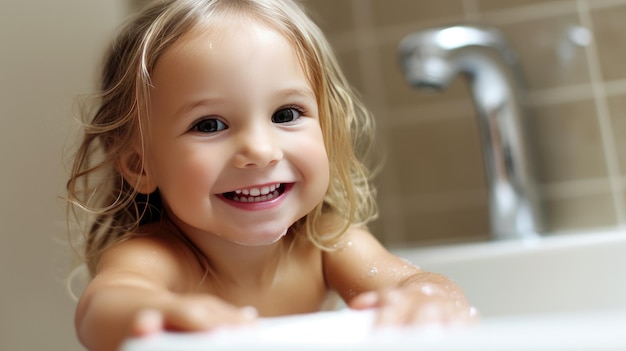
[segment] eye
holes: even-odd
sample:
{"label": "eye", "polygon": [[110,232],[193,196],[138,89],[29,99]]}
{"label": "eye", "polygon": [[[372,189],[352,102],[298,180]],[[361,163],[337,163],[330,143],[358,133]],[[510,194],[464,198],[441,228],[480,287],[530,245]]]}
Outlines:
{"label": "eye", "polygon": [[202,133],[213,133],[229,128],[226,124],[218,119],[212,118],[206,118],[198,121],[192,126],[191,131]]}
{"label": "eye", "polygon": [[298,119],[303,113],[302,111],[297,108],[293,107],[283,108],[277,111],[273,114],[271,119],[273,123],[287,123],[292,122]]}

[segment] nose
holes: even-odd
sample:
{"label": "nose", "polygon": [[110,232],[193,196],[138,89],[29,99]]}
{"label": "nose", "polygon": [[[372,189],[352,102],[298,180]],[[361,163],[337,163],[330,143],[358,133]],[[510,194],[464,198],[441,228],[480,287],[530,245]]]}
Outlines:
{"label": "nose", "polygon": [[262,168],[276,163],[283,158],[283,153],[280,145],[278,135],[274,132],[270,126],[263,126],[255,125],[239,132],[236,138],[236,152],[234,158],[234,166],[240,168]]}

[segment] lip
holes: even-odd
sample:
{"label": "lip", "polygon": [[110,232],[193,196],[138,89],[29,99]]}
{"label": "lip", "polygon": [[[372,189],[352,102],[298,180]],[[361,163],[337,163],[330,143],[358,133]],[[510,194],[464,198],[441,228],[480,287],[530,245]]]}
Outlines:
{"label": "lip", "polygon": [[271,199],[257,202],[246,202],[236,201],[228,197],[224,196],[224,194],[219,194],[218,197],[225,202],[230,205],[237,208],[248,211],[259,211],[271,209],[278,206],[285,200],[287,195],[293,187],[294,183],[281,183],[282,191],[279,195]]}

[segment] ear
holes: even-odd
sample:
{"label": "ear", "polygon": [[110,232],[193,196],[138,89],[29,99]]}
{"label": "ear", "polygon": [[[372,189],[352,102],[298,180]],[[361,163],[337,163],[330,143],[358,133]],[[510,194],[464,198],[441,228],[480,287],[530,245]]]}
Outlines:
{"label": "ear", "polygon": [[147,166],[141,154],[135,149],[135,148],[131,148],[119,156],[116,166],[117,170],[124,178],[128,184],[138,192],[146,195],[155,191],[157,187],[153,177],[151,177],[150,173],[146,171]]}

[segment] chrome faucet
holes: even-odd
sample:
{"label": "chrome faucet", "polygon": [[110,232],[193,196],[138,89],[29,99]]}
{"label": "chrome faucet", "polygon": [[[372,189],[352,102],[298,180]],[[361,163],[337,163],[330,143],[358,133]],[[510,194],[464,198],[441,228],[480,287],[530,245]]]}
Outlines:
{"label": "chrome faucet", "polygon": [[476,26],[451,26],[427,29],[410,34],[400,42],[399,53],[405,77],[409,84],[418,89],[442,90],[459,74],[465,75],[470,83],[471,93],[479,122],[489,195],[490,223],[493,237],[497,239],[516,238],[532,238],[542,231],[541,213],[525,130],[526,118],[523,104],[521,72],[517,59],[500,32],[492,28]]}

